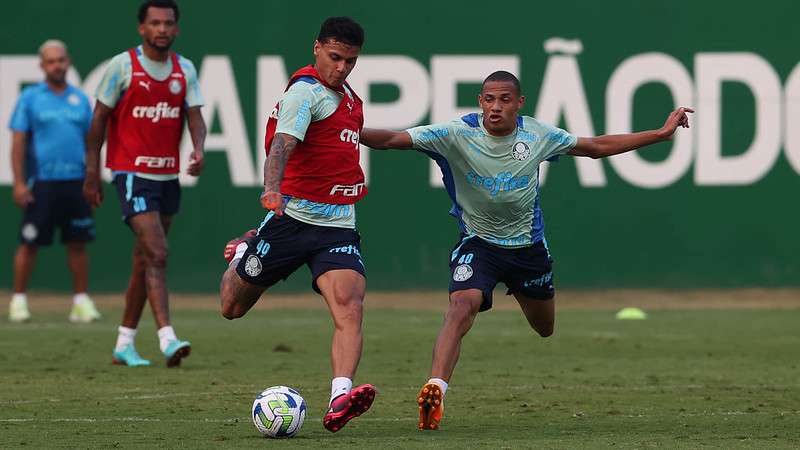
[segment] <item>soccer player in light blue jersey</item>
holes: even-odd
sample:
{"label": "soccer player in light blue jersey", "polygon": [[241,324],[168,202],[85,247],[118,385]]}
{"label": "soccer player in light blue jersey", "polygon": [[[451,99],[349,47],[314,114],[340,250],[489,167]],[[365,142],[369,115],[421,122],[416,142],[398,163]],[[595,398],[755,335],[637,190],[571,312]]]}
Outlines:
{"label": "soccer player in light blue jersey", "polygon": [[418,394],[419,429],[438,429],[444,409],[444,396],[459,356],[462,337],[469,331],[478,313],[492,308],[492,290],[502,281],[518,302],[531,327],[543,338],[553,334],[555,314],[552,262],[544,234],[544,224],[539,203],[538,171],[540,163],[565,155],[598,158],[611,156],[670,139],[678,127],[689,128],[687,113],[694,112],[689,108],[681,107],[672,112],[660,129],[629,134],[579,137],[531,117],[517,115],[525,102],[518,79],[510,72],[498,71],[485,78],[478,100],[482,113],[469,114],[451,122],[417,127],[401,132],[363,128],[360,142],[374,149],[416,149],[434,159],[442,170],[445,187],[453,202],[451,213],[458,221],[461,235],[450,257],[451,278],[449,307],[434,348],[431,377]]}
{"label": "soccer player in light blue jersey", "polygon": [[87,293],[89,264],[86,244],[95,238],[95,226],[90,205],[84,200],[81,191],[85,169],[85,140],[91,117],[91,107],[87,97],[80,89],[66,82],[66,73],[70,65],[70,59],[63,41],[47,40],[39,49],[41,67],[45,75],[45,80],[24,89],[17,103],[9,124],[12,134],[13,199],[24,212],[20,233],[20,243],[14,255],[14,291],[9,307],[9,321],[22,323],[30,318],[26,293],[28,282],[32,273],[39,247],[52,245],[55,230],[59,228],[61,241],[66,246],[68,266],[72,274],[74,294],[73,306],[69,318],[71,322],[88,322],[99,319],[100,315]]}

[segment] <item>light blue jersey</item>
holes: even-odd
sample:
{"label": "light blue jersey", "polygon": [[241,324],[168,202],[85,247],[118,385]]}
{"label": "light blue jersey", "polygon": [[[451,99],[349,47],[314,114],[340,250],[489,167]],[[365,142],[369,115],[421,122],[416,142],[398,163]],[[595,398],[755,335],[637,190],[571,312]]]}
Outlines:
{"label": "light blue jersey", "polygon": [[[289,88],[283,96],[279,103],[276,133],[288,134],[302,141],[310,124],[330,117],[337,109],[342,99],[342,95],[326,87],[310,76],[299,77]],[[285,209],[288,215],[302,222],[315,225],[342,228],[355,228],[356,223],[355,206],[312,202],[308,200],[290,197]],[[345,85],[346,94],[354,98]]]}
{"label": "light blue jersey", "polygon": [[453,202],[451,213],[458,219],[461,230],[468,235],[475,235],[489,242],[504,247],[525,247],[544,240],[544,222],[539,200],[538,170],[540,163],[566,153],[576,145],[578,139],[566,131],[541,122],[532,117],[520,116],[517,120],[517,128],[508,136],[494,137],[483,128],[483,115],[474,113],[448,123],[417,127],[407,130],[413,141],[413,146],[435,160],[442,170],[445,187]]}
{"label": "light blue jersey", "polygon": [[29,182],[36,180],[58,181],[83,179],[85,171],[85,139],[89,129],[92,113],[90,104],[86,95],[76,87],[68,85],[62,93],[58,94],[52,91],[45,81],[23,89],[8,125],[12,131],[28,133],[28,147],[26,153],[26,176]]}

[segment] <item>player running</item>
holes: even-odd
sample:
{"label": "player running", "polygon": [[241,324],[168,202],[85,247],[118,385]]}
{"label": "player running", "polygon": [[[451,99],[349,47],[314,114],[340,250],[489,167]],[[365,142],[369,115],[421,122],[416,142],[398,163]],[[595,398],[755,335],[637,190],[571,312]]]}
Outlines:
{"label": "player running", "polygon": [[90,207],[81,194],[85,165],[85,140],[91,118],[91,107],[87,96],[79,89],[66,82],[66,74],[71,62],[64,42],[49,39],[39,47],[40,65],[45,75],[45,80],[25,89],[20,96],[9,124],[12,134],[13,197],[16,204],[24,210],[19,244],[14,257],[14,291],[9,307],[9,321],[22,322],[30,319],[27,303],[26,290],[40,246],[49,246],[52,242],[55,228],[60,228],[61,242],[66,245],[68,266],[72,274],[74,295],[69,320],[73,322],[89,322],[99,319],[100,315],[88,294],[88,257],[85,244],[95,238],[95,225]]}
{"label": "player running", "polygon": [[453,202],[451,213],[457,218],[462,233],[450,257],[451,278],[449,307],[433,350],[431,377],[417,396],[420,429],[438,430],[444,409],[444,396],[459,356],[462,337],[470,330],[477,313],[492,308],[492,291],[502,281],[518,302],[531,327],[543,338],[553,334],[555,314],[552,263],[544,234],[544,225],[539,200],[538,171],[540,163],[565,154],[598,158],[611,156],[670,139],[678,127],[689,127],[687,112],[694,112],[688,108],[679,108],[670,114],[662,128],[638,133],[592,137],[576,137],[563,130],[518,113],[524,104],[518,79],[512,73],[497,71],[484,80],[478,102],[483,112],[470,114],[448,123],[422,126],[399,132],[364,128],[361,136],[363,144],[376,149],[417,149],[434,159],[442,170],[445,187]]}
{"label": "player running", "polygon": [[190,61],[169,50],[178,32],[179,9],[173,0],[148,0],[141,5],[138,14],[138,30],[143,39],[142,45],[117,55],[111,60],[96,93],[97,100],[87,144],[87,173],[83,194],[92,205],[99,206],[103,198],[100,180],[99,155],[107,128],[108,140],[106,166],[111,168],[124,219],[135,235],[132,270],[126,294],[125,308],[112,360],[115,365],[144,366],[151,364],[135,351],[134,340],[145,302],[149,300],[158,331],[159,345],[169,367],[178,366],[190,352],[190,343],[178,339],[170,323],[166,280],[167,250],[167,232],[180,204],[179,165],[179,148],[185,119],[194,147],[187,172],[197,177],[203,168],[204,144],[206,129],[201,112],[203,101],[198,86],[196,70]]}
{"label": "player running", "polygon": [[355,226],[355,203],[367,193],[363,173],[359,165],[359,134],[363,124],[362,102],[345,80],[354,68],[364,41],[364,32],[360,25],[348,17],[332,17],[324,21],[313,47],[315,65],[301,68],[291,76],[287,89],[268,120],[265,148],[267,153],[261,205],[269,211],[258,228],[228,243],[224,255],[229,265],[223,276],[220,289],[222,315],[228,319],[243,317],[269,287],[288,277],[305,263],[312,272],[312,288],[325,298],[335,325],[331,353],[333,376],[329,409],[323,420],[324,427],[332,432],[338,431],[351,419],[364,413],[370,408],[376,393],[372,385],[366,384],[352,388],[352,381],[361,356],[362,344],[362,305],[365,292],[365,270],[360,253],[360,237]]}

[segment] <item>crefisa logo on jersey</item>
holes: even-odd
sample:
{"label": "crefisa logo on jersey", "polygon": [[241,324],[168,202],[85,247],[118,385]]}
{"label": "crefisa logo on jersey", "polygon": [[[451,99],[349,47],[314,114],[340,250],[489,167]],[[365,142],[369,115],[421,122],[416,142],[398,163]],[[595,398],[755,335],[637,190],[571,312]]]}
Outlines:
{"label": "crefisa logo on jersey", "polygon": [[182,89],[181,82],[176,79],[172,79],[169,83],[169,89],[172,94],[176,95],[180,93]]}
{"label": "crefisa logo on jersey", "polygon": [[511,155],[515,160],[522,161],[526,159],[530,156],[531,152],[530,148],[525,142],[519,141],[512,146],[512,150]]}
{"label": "crefisa logo on jersey", "polygon": [[144,118],[149,119],[154,123],[158,122],[162,119],[180,119],[180,107],[170,107],[167,102],[159,102],[154,106],[134,106],[132,109],[132,116],[135,118]]}
{"label": "crefisa logo on jersey", "polygon": [[343,142],[350,143],[354,144],[355,148],[359,148],[359,144],[360,136],[359,132],[348,129],[343,129],[340,134],[340,140]]}

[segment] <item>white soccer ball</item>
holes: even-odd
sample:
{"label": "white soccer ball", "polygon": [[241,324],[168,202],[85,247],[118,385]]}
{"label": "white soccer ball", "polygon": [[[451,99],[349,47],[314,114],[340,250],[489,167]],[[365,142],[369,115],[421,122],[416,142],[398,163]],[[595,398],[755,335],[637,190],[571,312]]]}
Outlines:
{"label": "white soccer ball", "polygon": [[301,428],[304,422],[306,414],[306,403],[297,390],[284,386],[273,386],[260,393],[256,398],[252,406],[251,417],[256,427],[264,436],[272,438],[286,438],[294,436]]}

